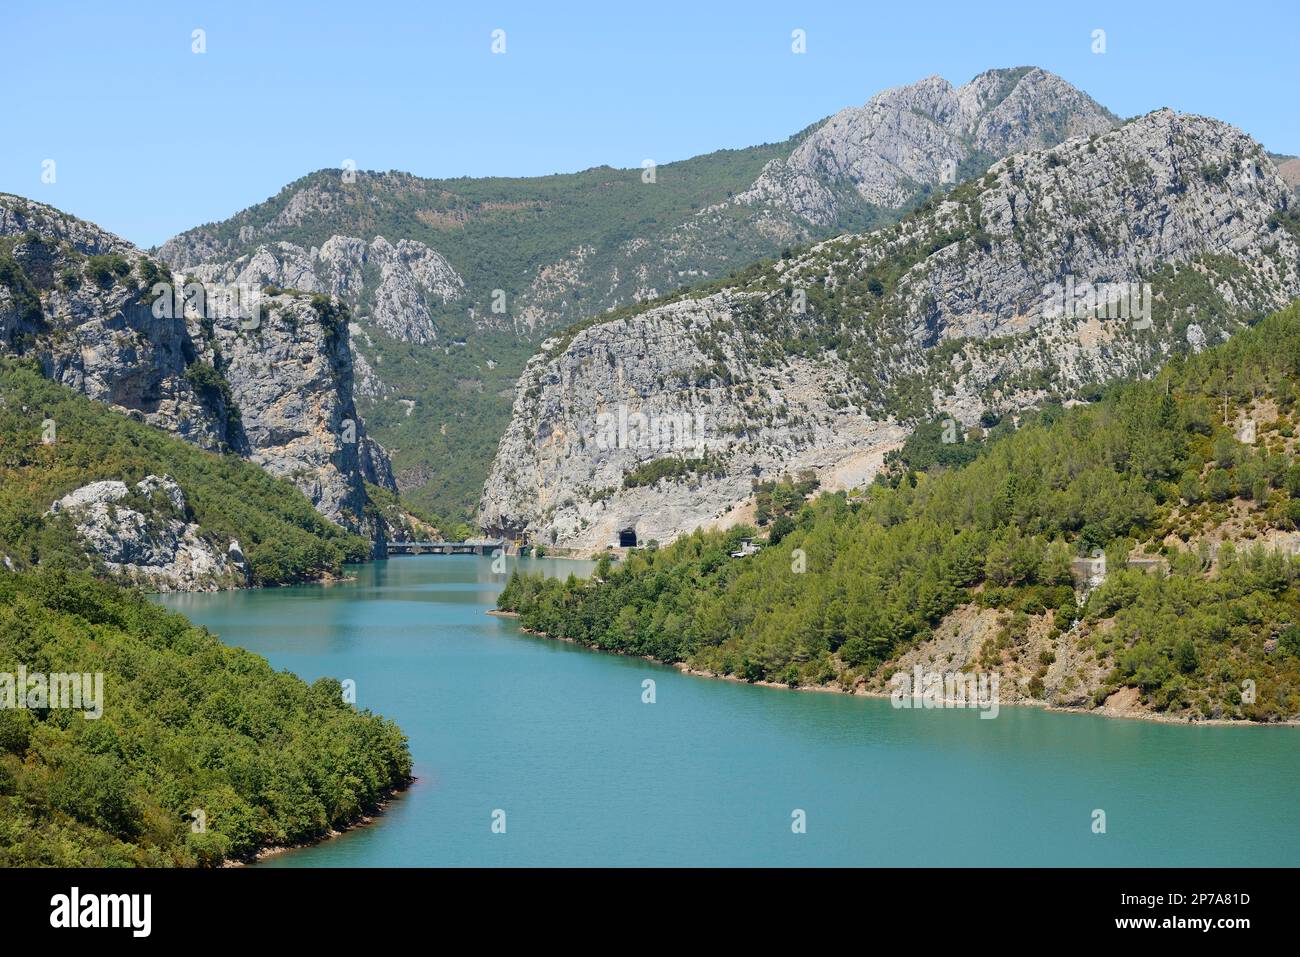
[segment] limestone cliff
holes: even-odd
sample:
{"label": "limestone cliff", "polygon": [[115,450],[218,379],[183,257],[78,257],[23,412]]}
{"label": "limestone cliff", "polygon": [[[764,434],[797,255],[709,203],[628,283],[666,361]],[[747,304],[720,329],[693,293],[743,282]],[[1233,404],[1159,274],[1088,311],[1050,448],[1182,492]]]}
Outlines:
{"label": "limestone cliff", "polygon": [[107,570],[152,591],[207,591],[248,585],[248,575],[238,541],[210,542],[201,527],[188,519],[184,491],[168,476],[149,475],[132,487],[115,480],[100,481],[81,487],[55,501],[47,514],[67,516],[72,522],[76,535],[89,552],[99,559]]}
{"label": "limestone cliff", "polygon": [[740,515],[752,481],[812,467],[829,487],[859,484],[919,418],[948,414],[960,428],[1052,398],[1070,400],[1089,386],[1119,376],[1141,376],[1169,355],[1227,337],[1242,322],[1300,295],[1300,249],[1294,196],[1258,143],[1223,122],[1161,110],[1106,132],[998,161],[986,175],[933,200],[897,225],[872,233],[839,237],[742,274],[726,287],[696,291],[587,325],[545,344],[520,377],[512,418],[482,496],[480,519],[485,528],[586,549],[603,546],[619,528],[635,527],[641,539],[667,539],[699,525]]}
{"label": "limestone cliff", "polygon": [[385,453],[366,434],[353,400],[353,368],[346,309],[331,297],[294,294],[263,296],[259,287],[198,286],[117,237],[48,206],[14,196],[0,195],[0,342],[6,352],[38,358],[47,376],[149,423],[213,451],[233,451],[296,483],[328,519],[372,537],[381,551],[385,532],[366,502],[365,481],[394,488]]}
{"label": "limestone cliff", "polygon": [[318,248],[306,249],[285,241],[261,246],[253,253],[227,263],[185,263],[182,248],[164,245],[162,253],[174,266],[205,282],[246,283],[258,288],[268,286],[329,294],[345,302],[358,322],[374,324],[396,340],[430,345],[440,337],[431,311],[463,294],[464,282],[442,255],[420,242],[402,238],[395,245],[379,235],[368,242],[359,238],[335,235]]}

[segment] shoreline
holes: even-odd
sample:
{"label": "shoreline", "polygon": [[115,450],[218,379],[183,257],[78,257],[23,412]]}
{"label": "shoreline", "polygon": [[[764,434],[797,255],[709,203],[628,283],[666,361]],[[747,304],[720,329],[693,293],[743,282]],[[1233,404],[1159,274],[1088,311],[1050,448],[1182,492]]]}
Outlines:
{"label": "shoreline", "polygon": [[[267,584],[250,584],[238,585],[226,588],[206,589],[174,589],[161,590],[140,588],[145,595],[155,596],[217,594],[259,590],[266,590],[311,585],[329,586],[356,581],[358,576],[346,574],[337,575],[327,574],[300,581],[278,582]],[[137,584],[129,581],[119,581],[122,587],[132,587]]]}
{"label": "shoreline", "polygon": [[399,785],[395,785],[383,791],[373,810],[359,815],[357,819],[341,828],[331,828],[322,835],[295,844],[271,845],[259,848],[244,858],[229,858],[223,861],[220,868],[236,868],[256,865],[266,859],[290,851],[311,848],[350,832],[364,828],[377,822],[384,814],[392,803],[401,798],[417,779],[413,775],[409,780]]}
{"label": "shoreline", "polygon": [[[1088,715],[1116,720],[1133,720],[1153,723],[1191,727],[1210,727],[1291,728],[1300,727],[1300,719],[1273,722],[1221,719],[1193,719],[1150,712],[1132,712],[1102,707],[1094,708],[1054,705],[1046,701],[1021,700],[1013,702],[999,702],[999,707],[1027,707],[1053,713]],[[891,699],[889,691],[857,690],[847,691],[827,685],[802,685],[796,686],[765,680],[751,681],[740,676],[693,668],[684,662],[669,663],[650,656],[630,654],[589,645],[570,638],[558,637],[525,628],[521,624],[520,631],[531,636],[578,645],[596,652],[638,658],[675,670],[685,675],[792,692],[822,693],[879,699]],[[496,617],[519,620],[520,615],[516,612],[488,608],[486,614]]]}

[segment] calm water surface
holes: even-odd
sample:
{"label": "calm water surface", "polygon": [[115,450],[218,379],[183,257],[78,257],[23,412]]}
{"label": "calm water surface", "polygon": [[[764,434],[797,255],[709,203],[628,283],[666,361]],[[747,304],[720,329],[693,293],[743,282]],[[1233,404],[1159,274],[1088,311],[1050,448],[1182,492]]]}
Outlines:
{"label": "calm water surface", "polygon": [[[669,668],[524,635],[513,621],[485,615],[505,581],[487,557],[400,557],[355,568],[355,583],[165,597],[159,601],[309,681],[325,675],[357,681],[358,704],[393,718],[409,736],[418,781],[375,823],[314,847],[275,856],[261,866],[446,865],[1300,865],[1300,729],[1180,727],[1006,707],[995,720],[980,720],[976,711],[900,711],[886,701],[776,690],[682,675]],[[551,574],[586,573],[587,563],[544,560],[519,563]],[[657,704],[642,704],[642,680],[655,679]],[[1107,834],[1091,833],[1093,809],[1105,810]],[[806,812],[807,833],[791,833],[792,810]],[[506,834],[491,833],[492,813],[506,813]]]}

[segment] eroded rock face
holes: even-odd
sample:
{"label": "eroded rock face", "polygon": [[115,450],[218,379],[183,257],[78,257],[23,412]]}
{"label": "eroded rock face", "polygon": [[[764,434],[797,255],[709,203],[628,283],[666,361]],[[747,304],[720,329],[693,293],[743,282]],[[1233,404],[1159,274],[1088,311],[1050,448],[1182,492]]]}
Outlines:
{"label": "eroded rock face", "polygon": [[352,361],[345,312],[305,296],[284,294],[261,299],[258,327],[250,329],[237,317],[213,321],[210,359],[219,362],[234,405],[240,410],[239,435],[246,456],[271,474],[294,483],[324,515],[344,527],[382,541],[383,533],[367,514],[364,480],[393,488],[385,455],[364,431],[352,397]]}
{"label": "eroded rock face", "polygon": [[[636,527],[640,538],[666,540],[707,522],[741,518],[751,483],[813,467],[829,488],[862,484],[917,419],[944,414],[969,427],[985,412],[1012,413],[1052,397],[1068,398],[1089,383],[1152,373],[1169,355],[1223,339],[1248,317],[1278,308],[1300,293],[1300,246],[1278,219],[1296,201],[1258,144],[1225,123],[1161,110],[1116,129],[1003,160],[982,177],[891,228],[827,241],[765,270],[746,284],[701,298],[683,298],[546,343],[521,376],[511,421],[484,489],[479,518],[485,528],[580,548],[601,547],[615,528]],[[703,417],[704,449],[602,440],[599,416],[621,412],[661,422]],[[1054,307],[1065,291],[1119,283],[1139,291],[1133,316]],[[683,474],[640,485],[638,468],[667,457],[700,460]]]}
{"label": "eroded rock face", "polygon": [[89,224],[44,205],[0,193],[0,237],[15,237],[12,258],[21,272],[11,284],[0,280],[0,348],[38,357],[48,377],[211,450],[220,447],[225,438],[227,409],[203,397],[186,374],[199,349],[183,320],[155,318],[152,312],[151,280],[168,278],[166,271],[128,243]]}
{"label": "eroded rock face", "polygon": [[430,310],[464,294],[464,282],[443,256],[421,242],[401,238],[395,245],[380,235],[368,242],[360,238],[334,235],[319,248],[307,249],[284,241],[259,247],[255,252],[228,263],[190,263],[182,260],[187,247],[173,247],[176,267],[202,281],[249,285],[258,289],[267,286],[333,295],[348,305],[358,322],[371,322],[396,340],[430,345],[440,336]]}
{"label": "eroded rock face", "polygon": [[187,508],[183,490],[168,476],[149,475],[131,487],[120,481],[100,481],[81,487],[54,502],[47,515],[64,515],[72,521],[80,542],[112,572],[153,591],[208,591],[248,585],[248,574],[237,542],[217,543],[206,540],[199,526],[186,520]]}
{"label": "eroded rock face", "polygon": [[[515,415],[504,438],[485,490],[480,522],[493,533],[520,534],[561,546],[596,549],[617,538],[621,528],[635,527],[640,540],[669,541],[678,534],[727,518],[730,510],[750,496],[753,482],[811,469],[821,475],[827,488],[842,488],[862,482],[878,468],[884,451],[900,442],[905,432],[890,422],[877,422],[831,405],[848,370],[832,357],[820,362],[797,360],[774,367],[752,362],[729,335],[733,312],[744,305],[726,294],[672,304],[635,318],[599,324],[579,334],[567,349],[533,358],[522,378]],[[625,489],[623,479],[639,465],[674,456],[711,462],[684,478]],[[726,374],[743,374],[749,396],[723,382]],[[721,352],[721,359],[701,346],[705,339]]]}
{"label": "eroded rock face", "polygon": [[741,205],[769,204],[792,212],[813,223],[828,226],[838,220],[846,193],[879,207],[900,207],[913,197],[919,184],[955,183],[965,163],[983,158],[990,161],[1019,151],[1053,145],[1070,136],[1103,132],[1115,126],[1115,118],[1096,102],[1055,75],[1036,69],[987,71],[958,89],[938,75],[880,93],[862,107],[842,110],[816,129],[783,161],[771,161],[751,189],[735,197]]}
{"label": "eroded rock face", "polygon": [[[0,236],[16,236],[9,281],[0,281],[0,341],[8,351],[38,357],[49,377],[212,451],[233,451],[296,483],[326,517],[352,530],[372,536],[381,551],[384,531],[368,508],[364,481],[395,489],[386,454],[366,433],[353,401],[354,375],[346,309],[331,297],[286,293],[256,302],[256,321],[207,297],[202,305],[179,294],[195,277],[176,274],[121,239],[45,205],[0,194]],[[380,255],[395,262],[407,254],[427,278],[437,270],[416,252],[403,253],[400,247],[385,247]],[[290,259],[283,260],[277,279],[286,286],[293,275]],[[169,302],[155,294],[159,283],[177,292]]]}

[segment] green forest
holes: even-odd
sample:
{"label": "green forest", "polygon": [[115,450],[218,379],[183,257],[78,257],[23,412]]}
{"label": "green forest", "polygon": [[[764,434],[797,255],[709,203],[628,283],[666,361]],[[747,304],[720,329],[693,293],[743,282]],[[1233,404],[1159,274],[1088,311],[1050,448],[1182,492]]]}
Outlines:
{"label": "green forest", "polygon": [[66,708],[12,707],[0,708],[0,866],[215,866],[228,859],[245,859],[260,848],[306,842],[353,823],[410,780],[411,760],[405,738],[393,723],[345,703],[339,681],[322,678],[310,686],[287,672],[275,672],[262,657],[221,643],[214,635],[152,604],[140,593],[60,569],[0,575],[0,674],[103,673],[102,716],[95,719]]}
{"label": "green forest", "polygon": [[[1127,686],[1152,710],[1266,722],[1300,715],[1300,562],[1259,541],[1300,528],[1300,466],[1296,461],[1297,381],[1300,376],[1300,306],[1293,306],[1210,351],[1174,359],[1151,381],[1115,385],[1090,404],[1067,409],[1052,404],[1014,424],[994,423],[948,454],[935,444],[936,423],[921,431],[874,484],[856,494],[823,494],[784,515],[779,537],[754,557],[728,558],[738,541],[758,534],[752,527],[691,534],[666,547],[634,550],[623,563],[603,556],[591,580],[513,575],[498,604],[531,630],[622,653],[641,655],[756,681],[852,688],[861,677],[889,675],[898,656],[928,639],[948,614],[965,605],[1006,610],[1015,624],[982,661],[994,668],[1032,620],[1045,625],[1057,649],[1089,647],[1109,668],[1093,703]],[[1071,560],[1103,550],[1111,573],[1078,607]],[[1258,425],[1255,442],[1237,441],[1236,424],[1247,415]],[[1148,556],[1148,568],[1128,566],[1134,555]],[[1255,682],[1255,696],[1240,693],[1245,681]]]}

